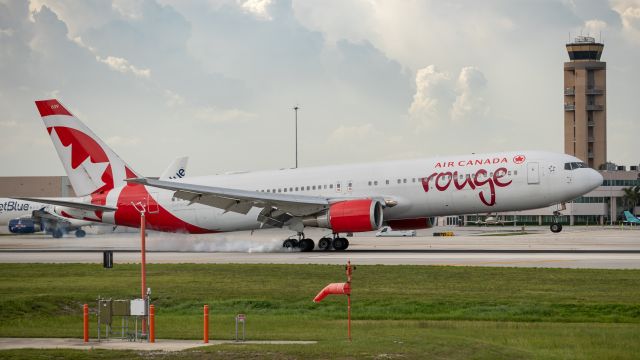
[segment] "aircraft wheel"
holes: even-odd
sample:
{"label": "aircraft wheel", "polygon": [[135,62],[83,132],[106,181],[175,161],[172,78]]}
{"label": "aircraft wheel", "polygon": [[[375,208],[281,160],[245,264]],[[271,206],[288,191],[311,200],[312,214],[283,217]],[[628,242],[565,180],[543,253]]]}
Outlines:
{"label": "aircraft wheel", "polygon": [[53,238],[61,238],[63,235],[63,231],[59,229],[56,229],[52,231],[52,234]]}
{"label": "aircraft wheel", "polygon": [[301,240],[300,241],[298,245],[301,251],[304,252],[309,252],[313,250],[315,246],[314,240],[306,238]]}
{"label": "aircraft wheel", "polygon": [[336,251],[341,251],[345,250],[348,246],[349,243],[347,239],[345,238],[335,238],[333,242],[333,246]]}
{"label": "aircraft wheel", "polygon": [[558,233],[562,231],[562,225],[558,223],[552,223],[550,227],[551,232],[556,233]]}
{"label": "aircraft wheel", "polygon": [[329,250],[331,246],[331,239],[329,238],[321,238],[318,243],[318,246],[320,250],[325,251]]}
{"label": "aircraft wheel", "polygon": [[79,238],[82,238],[86,236],[86,232],[84,231],[85,230],[79,229],[75,231],[75,236]]}
{"label": "aircraft wheel", "polygon": [[286,250],[291,251],[295,248],[298,247],[298,243],[296,240],[292,239],[288,239],[283,242],[283,248]]}

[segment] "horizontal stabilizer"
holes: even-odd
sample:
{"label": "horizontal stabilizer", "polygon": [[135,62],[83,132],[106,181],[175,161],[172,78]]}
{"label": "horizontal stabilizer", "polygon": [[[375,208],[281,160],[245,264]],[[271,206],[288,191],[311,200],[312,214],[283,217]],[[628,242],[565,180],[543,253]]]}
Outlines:
{"label": "horizontal stabilizer", "polygon": [[73,201],[69,201],[61,200],[50,198],[43,198],[21,197],[17,197],[13,199],[28,201],[30,201],[60,206],[64,206],[77,209],[89,211],[115,211],[118,209],[113,207],[93,204],[89,203],[84,203]]}

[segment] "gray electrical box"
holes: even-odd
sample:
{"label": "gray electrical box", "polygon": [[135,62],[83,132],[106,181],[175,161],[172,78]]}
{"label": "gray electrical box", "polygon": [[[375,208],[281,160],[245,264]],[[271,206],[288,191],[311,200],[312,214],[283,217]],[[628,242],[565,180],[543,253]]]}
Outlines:
{"label": "gray electrical box", "polygon": [[112,317],[112,300],[110,299],[104,299],[99,301],[99,321],[103,324],[107,325],[111,325]]}
{"label": "gray electrical box", "polygon": [[130,301],[130,315],[135,316],[146,316],[147,314],[147,308],[145,299],[134,299]]}
{"label": "gray electrical box", "polygon": [[114,300],[112,306],[112,316],[129,316],[131,315],[130,308],[130,301],[128,300]]}

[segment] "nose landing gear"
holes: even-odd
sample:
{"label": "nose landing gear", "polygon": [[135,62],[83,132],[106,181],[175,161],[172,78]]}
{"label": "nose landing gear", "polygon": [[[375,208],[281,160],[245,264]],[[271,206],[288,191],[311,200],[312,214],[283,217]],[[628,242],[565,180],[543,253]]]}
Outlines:
{"label": "nose landing gear", "polygon": [[[557,210],[553,212],[553,222],[550,226],[550,230],[554,233],[558,233],[562,231],[562,225],[560,222],[560,216],[562,216],[562,214],[560,210]],[[561,211],[562,210],[566,209],[566,207],[564,203],[562,205]]]}

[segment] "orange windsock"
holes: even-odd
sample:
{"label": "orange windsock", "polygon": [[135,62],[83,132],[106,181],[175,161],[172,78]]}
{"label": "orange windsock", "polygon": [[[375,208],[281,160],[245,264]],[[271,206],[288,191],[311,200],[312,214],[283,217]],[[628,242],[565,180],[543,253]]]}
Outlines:
{"label": "orange windsock", "polygon": [[327,296],[332,294],[337,295],[351,295],[351,288],[349,283],[332,283],[328,285],[317,294],[313,301],[316,303],[318,303],[323,300]]}

